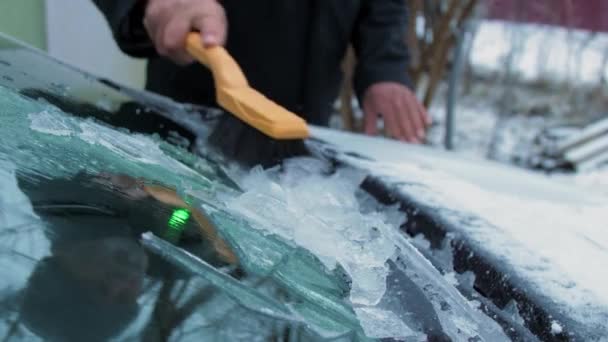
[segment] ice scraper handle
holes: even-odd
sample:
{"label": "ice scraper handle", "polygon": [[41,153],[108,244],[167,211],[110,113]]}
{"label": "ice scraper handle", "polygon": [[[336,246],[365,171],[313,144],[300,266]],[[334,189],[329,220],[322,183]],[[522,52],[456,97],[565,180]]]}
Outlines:
{"label": "ice scraper handle", "polygon": [[290,140],[307,138],[310,134],[307,124],[303,119],[267,98],[262,94],[249,86],[247,80],[240,67],[224,48],[219,46],[209,47],[204,47],[199,33],[189,33],[186,39],[186,50],[195,58],[211,70],[215,83],[217,103],[223,108],[256,129],[275,139]]}
{"label": "ice scraper handle", "polygon": [[238,64],[236,62],[224,48],[220,46],[208,47],[203,46],[200,33],[192,32],[188,34],[186,41],[186,49],[192,56],[211,70],[213,74],[216,86],[220,87],[235,88],[248,87],[249,85],[247,80]]}

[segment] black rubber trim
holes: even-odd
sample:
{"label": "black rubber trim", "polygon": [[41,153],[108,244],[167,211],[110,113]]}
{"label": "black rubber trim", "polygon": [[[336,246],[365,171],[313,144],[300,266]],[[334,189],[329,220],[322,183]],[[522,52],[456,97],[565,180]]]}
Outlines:
{"label": "black rubber trim", "polygon": [[[422,233],[431,243],[431,248],[436,249],[443,245],[448,233],[456,233],[452,240],[454,271],[458,273],[469,271],[473,272],[476,277],[474,287],[477,293],[487,299],[499,310],[503,309],[511,300],[515,300],[518,304],[521,315],[525,322],[525,328],[539,339],[543,341],[585,341],[584,336],[596,335],[586,327],[581,326],[561,313],[557,307],[546,298],[532,289],[528,282],[515,276],[516,272],[511,269],[497,258],[460,235],[459,230],[454,224],[443,219],[436,209],[425,206],[409,196],[398,191],[380,179],[369,176],[360,187],[383,204],[392,205],[399,203],[402,211],[408,215],[408,221],[401,229],[412,237]],[[499,319],[497,312],[492,312],[490,305],[484,305],[487,314],[498,322],[514,341],[528,341],[526,332],[521,330],[521,325]],[[556,334],[551,333],[551,324],[556,319],[563,327],[562,333]],[[471,218],[472,223],[476,218]]]}

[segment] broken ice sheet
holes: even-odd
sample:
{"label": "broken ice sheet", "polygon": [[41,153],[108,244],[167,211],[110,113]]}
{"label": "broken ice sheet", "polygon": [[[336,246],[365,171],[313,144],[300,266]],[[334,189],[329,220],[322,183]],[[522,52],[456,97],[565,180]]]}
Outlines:
{"label": "broken ice sheet", "polygon": [[[339,263],[347,273],[351,281],[350,302],[357,305],[368,307],[378,304],[386,292],[386,279],[389,271],[386,263],[396,252],[395,244],[391,240],[391,232],[396,228],[387,223],[388,219],[383,213],[371,210],[362,211],[355,193],[363,179],[362,173],[344,169],[330,175],[328,165],[311,158],[298,158],[289,160],[282,170],[274,169],[264,171],[260,168],[255,168],[238,182],[246,192],[232,199],[228,199],[227,206],[230,211],[256,224],[254,226],[287,239],[311,252],[321,260],[328,270],[333,270]],[[364,317],[358,317],[362,324],[377,326],[380,322],[373,321],[379,317],[371,312]]]}
{"label": "broken ice sheet", "polygon": [[30,128],[35,131],[42,133],[60,136],[70,136],[76,133],[73,126],[65,119],[58,118],[57,116],[50,112],[48,112],[52,109],[44,110],[40,112],[34,113],[30,113],[27,118],[31,121]]}
{"label": "broken ice sheet", "polygon": [[393,312],[371,307],[355,307],[354,309],[358,317],[360,318],[362,326],[365,332],[366,336],[373,338],[404,338],[417,337],[421,336],[412,330],[402,321]]}
{"label": "broken ice sheet", "polygon": [[[92,173],[107,172],[126,173],[133,176],[159,181],[168,186],[177,187],[182,184],[212,183],[205,176],[209,174],[199,172],[198,168],[189,167],[180,161],[178,152],[172,150],[166,154],[166,144],[157,137],[120,130],[90,118],[84,119],[67,114],[51,104],[31,100],[0,86],[0,107],[4,109],[3,116],[3,134],[0,138],[0,149],[20,168],[31,168],[50,177],[70,175],[85,170]],[[26,121],[23,118],[24,113],[28,113]]]}
{"label": "broken ice sheet", "polygon": [[[330,270],[339,264],[351,280],[349,298],[351,304],[360,309],[356,314],[360,324],[371,329],[385,330],[387,336],[395,332],[390,330],[399,324],[384,326],[386,315],[380,315],[387,309],[381,305],[385,297],[395,297],[395,293],[387,293],[387,279],[390,273],[389,264],[400,260],[397,272],[410,278],[416,287],[422,290],[423,302],[429,300],[431,309],[437,312],[437,329],[441,330],[455,340],[480,339],[490,341],[508,340],[498,325],[474,307],[452,286],[446,283],[443,277],[411,244],[399,231],[396,223],[403,223],[394,216],[395,208],[376,207],[360,201],[356,194],[363,179],[360,172],[347,168],[330,173],[308,158],[291,159],[291,170],[296,169],[298,181],[280,169],[263,170],[257,167],[237,180],[244,193],[233,198],[225,198],[226,209],[234,216],[245,218],[254,228],[283,237],[313,254]],[[401,324],[418,333],[424,328],[417,320],[429,315],[417,311],[417,307],[410,302],[399,302],[389,309]],[[368,309],[373,311],[360,315],[361,309]],[[392,337],[403,336],[402,332]]]}
{"label": "broken ice sheet", "polygon": [[325,174],[327,170],[317,160],[306,158],[292,159],[288,165],[287,170],[295,170],[300,178],[297,183],[293,179],[293,175],[271,171],[267,173],[257,167],[240,182],[246,192],[228,203],[228,207],[233,211],[285,238],[289,239],[317,255],[331,271],[337,263],[341,264],[349,274],[353,281],[352,302],[365,305],[373,305],[379,302],[385,292],[385,282],[387,271],[385,263],[394,253],[395,248],[386,234],[392,227],[385,223],[383,216],[378,214],[362,215],[354,192],[358,187],[360,179],[352,180],[337,174],[329,176]]}
{"label": "broken ice sheet", "polygon": [[384,295],[386,291],[386,278],[388,274],[388,269],[384,265],[376,267],[367,267],[364,265],[358,265],[354,263],[348,263],[342,267],[344,267],[351,277],[352,283],[352,287],[350,293],[350,301],[355,304],[366,305],[376,305]]}

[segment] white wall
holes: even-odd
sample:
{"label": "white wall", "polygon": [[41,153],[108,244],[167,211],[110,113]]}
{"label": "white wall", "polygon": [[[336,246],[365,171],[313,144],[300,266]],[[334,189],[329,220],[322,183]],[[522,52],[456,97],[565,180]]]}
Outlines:
{"label": "white wall", "polygon": [[96,75],[102,76],[124,84],[140,88],[144,86],[145,75],[145,61],[127,57],[119,50],[113,39],[107,23],[101,14],[90,0],[46,0],[47,40],[47,49],[49,54],[59,59]]}

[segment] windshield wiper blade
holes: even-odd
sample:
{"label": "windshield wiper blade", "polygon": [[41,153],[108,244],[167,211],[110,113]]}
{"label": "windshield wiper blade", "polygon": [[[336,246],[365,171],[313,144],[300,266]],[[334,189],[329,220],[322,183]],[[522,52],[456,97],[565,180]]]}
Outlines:
{"label": "windshield wiper blade", "polygon": [[301,320],[284,304],[248,286],[228,275],[221,272],[211,265],[192,254],[168,242],[157,237],[150,232],[142,234],[141,240],[142,245],[148,250],[160,256],[175,266],[189,271],[205,279],[214,286],[221,290],[229,297],[244,307],[250,310],[269,317],[290,322],[300,322]]}
{"label": "windshield wiper blade", "polygon": [[74,203],[38,203],[33,205],[34,210],[49,215],[68,215],[73,216],[78,215],[82,216],[86,215],[97,216],[111,216],[113,217],[118,216],[116,212],[106,208],[93,205]]}

